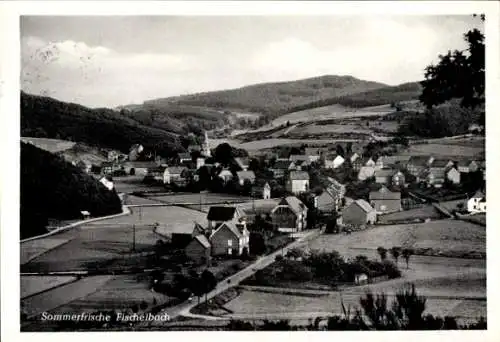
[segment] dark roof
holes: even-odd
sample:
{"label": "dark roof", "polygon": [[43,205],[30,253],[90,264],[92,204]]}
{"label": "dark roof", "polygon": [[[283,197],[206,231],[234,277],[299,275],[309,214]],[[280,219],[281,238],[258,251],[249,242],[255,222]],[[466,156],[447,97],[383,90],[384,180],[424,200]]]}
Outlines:
{"label": "dark roof", "polygon": [[400,200],[401,198],[401,193],[399,192],[392,192],[385,187],[381,187],[378,191],[374,191],[370,192],[369,196],[370,200]]}
{"label": "dark roof", "polygon": [[195,236],[195,238],[194,239],[200,243],[203,247],[207,249],[211,246],[209,241],[208,240],[205,236],[200,234],[200,235]]}
{"label": "dark roof", "polygon": [[308,172],[304,171],[291,171],[289,176],[290,180],[309,180],[310,178]]}
{"label": "dark roof", "polygon": [[451,161],[448,159],[436,159],[431,163],[431,167],[434,168],[438,168],[442,167],[443,168],[447,166],[447,164]]}
{"label": "dark roof", "polygon": [[374,211],[374,210],[369,203],[362,199],[358,199],[352,203],[350,204],[352,205],[354,204],[358,206],[364,211],[367,213]]}
{"label": "dark roof", "polygon": [[289,196],[287,197],[282,199],[278,204],[278,206],[283,205],[287,205],[294,213],[298,214],[302,212],[307,209],[307,208],[301,200],[294,196]]}
{"label": "dark roof", "polygon": [[289,167],[291,163],[291,161],[287,160],[277,160],[274,164],[274,166],[270,169],[280,169],[287,170]]}
{"label": "dark roof", "polygon": [[227,206],[211,206],[207,215],[207,220],[212,221],[229,221],[233,219],[235,215],[236,209],[235,207]]}

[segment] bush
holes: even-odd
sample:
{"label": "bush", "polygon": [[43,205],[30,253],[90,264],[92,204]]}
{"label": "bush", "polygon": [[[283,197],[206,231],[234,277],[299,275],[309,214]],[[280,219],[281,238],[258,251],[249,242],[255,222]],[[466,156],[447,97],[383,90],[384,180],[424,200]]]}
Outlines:
{"label": "bush", "polygon": [[275,256],[275,261],[278,262],[282,261],[284,258],[281,254]]}
{"label": "bush", "polygon": [[397,278],[401,276],[401,272],[396,265],[392,262],[388,260],[385,260],[383,264],[384,264],[385,272],[389,278],[390,279],[392,279]]}

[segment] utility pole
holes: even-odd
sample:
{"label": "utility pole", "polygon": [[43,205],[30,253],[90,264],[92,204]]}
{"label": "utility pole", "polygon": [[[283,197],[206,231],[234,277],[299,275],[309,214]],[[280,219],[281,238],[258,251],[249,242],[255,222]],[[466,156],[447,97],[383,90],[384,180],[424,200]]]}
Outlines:
{"label": "utility pole", "polygon": [[136,233],[135,224],[133,224],[133,244],[132,251],[136,252],[135,251],[136,249]]}

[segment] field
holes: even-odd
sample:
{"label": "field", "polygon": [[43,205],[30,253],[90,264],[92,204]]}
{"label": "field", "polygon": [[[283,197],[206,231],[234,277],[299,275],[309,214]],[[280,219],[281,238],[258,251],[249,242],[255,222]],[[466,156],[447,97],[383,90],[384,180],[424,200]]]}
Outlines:
{"label": "field", "polygon": [[116,276],[112,278],[100,287],[87,295],[69,302],[53,311],[55,313],[77,313],[101,310],[112,310],[119,309],[125,311],[135,305],[139,305],[144,301],[150,306],[156,303],[155,305],[160,305],[174,299],[165,295],[151,291],[147,279],[139,279],[134,275],[125,275],[121,276]]}
{"label": "field", "polygon": [[45,238],[24,242],[20,244],[20,264],[22,265],[50,250],[57,247],[69,242],[69,239],[59,238]]}
{"label": "field", "polygon": [[35,294],[67,283],[75,280],[77,277],[69,276],[20,276],[20,289],[21,299]]}
{"label": "field", "polygon": [[41,149],[45,150],[49,152],[54,153],[60,152],[72,148],[76,143],[74,142],[56,139],[40,138],[25,137],[21,137],[21,141],[27,143],[31,142],[32,144]]}
{"label": "field", "polygon": [[296,128],[292,130],[293,135],[308,134],[313,134],[336,133],[352,133],[369,134],[372,132],[368,129],[364,128],[359,125],[351,124],[327,124],[323,125],[316,123]]}
{"label": "field", "polygon": [[417,208],[383,215],[379,215],[377,218],[378,223],[386,224],[392,222],[403,221],[407,221],[419,219],[423,219],[424,220],[428,218],[433,219],[438,219],[443,217],[433,206],[429,205],[421,208]]}
{"label": "field", "polygon": [[207,192],[205,193],[181,193],[169,195],[155,196],[148,196],[149,199],[156,201],[159,203],[164,203],[171,204],[169,203],[182,204],[219,204],[227,202],[231,203],[234,202],[238,203],[251,200],[251,198],[243,196],[227,194],[223,194],[211,193]]}
{"label": "field", "polygon": [[131,176],[127,177],[113,177],[113,180],[115,188],[118,193],[122,192],[123,193],[141,192],[152,191],[166,191],[163,186],[157,186],[147,185],[142,182],[143,177],[137,176]]}
{"label": "field", "polygon": [[441,144],[431,143],[429,144],[419,144],[411,145],[405,152],[400,154],[409,155],[432,155],[436,157],[450,157],[454,156],[459,157],[484,158],[485,152],[485,146],[480,147],[446,144]]}
{"label": "field", "polygon": [[32,296],[21,301],[21,312],[25,313],[30,317],[38,315],[43,312],[52,310],[72,301],[86,296],[96,291],[107,282],[113,278],[112,276],[97,276],[93,277],[88,277],[80,280],[37,295]]}
{"label": "field", "polygon": [[486,232],[484,227],[469,223],[457,220],[441,220],[424,223],[381,226],[363,231],[355,232],[350,235],[323,235],[308,245],[309,249],[332,250],[339,250],[340,253],[347,252],[351,255],[363,254],[367,252],[376,256],[376,249],[380,246],[387,248],[395,246],[401,246],[417,248],[430,248],[437,254],[481,253],[486,254]]}

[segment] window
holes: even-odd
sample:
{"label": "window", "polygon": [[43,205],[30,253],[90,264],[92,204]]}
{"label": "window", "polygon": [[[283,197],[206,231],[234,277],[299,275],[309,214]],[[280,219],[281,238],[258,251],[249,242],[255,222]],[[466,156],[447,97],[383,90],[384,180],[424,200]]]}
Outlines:
{"label": "window", "polygon": [[232,245],[232,241],[230,238],[228,241],[228,246],[231,247]]}
{"label": "window", "polygon": [[228,255],[232,255],[232,248],[228,248]]}

